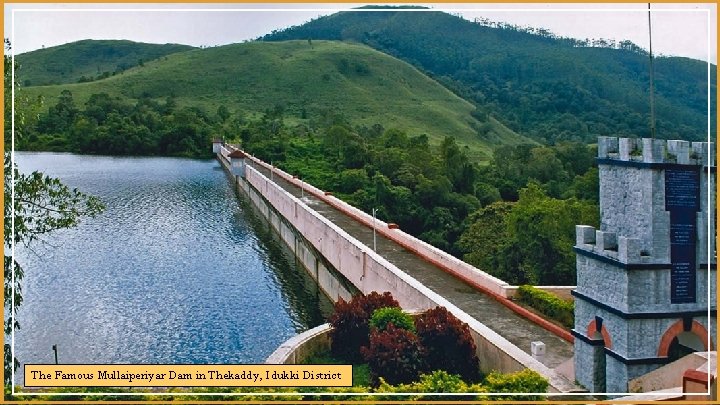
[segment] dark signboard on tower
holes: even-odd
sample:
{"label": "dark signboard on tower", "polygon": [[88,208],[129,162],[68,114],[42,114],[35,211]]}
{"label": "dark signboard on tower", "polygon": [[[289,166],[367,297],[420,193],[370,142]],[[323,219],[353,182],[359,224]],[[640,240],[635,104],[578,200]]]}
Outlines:
{"label": "dark signboard on tower", "polygon": [[696,214],[700,209],[699,199],[700,181],[699,171],[695,169],[666,169],[665,174],[665,209],[670,212],[671,274],[671,303],[696,303],[696,240],[697,236],[696,223]]}

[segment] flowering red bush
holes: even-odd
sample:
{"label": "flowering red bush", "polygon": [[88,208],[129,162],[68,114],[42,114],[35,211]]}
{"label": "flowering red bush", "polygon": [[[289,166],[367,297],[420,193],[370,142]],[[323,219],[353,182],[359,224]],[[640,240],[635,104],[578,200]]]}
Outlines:
{"label": "flowering red bush", "polygon": [[360,348],[369,344],[369,328],[368,323],[373,312],[377,309],[387,307],[399,307],[398,303],[388,291],[381,295],[372,291],[369,295],[356,295],[351,301],[347,302],[340,298],[336,305],[333,313],[328,320],[333,327],[330,337],[332,341],[331,348],[332,354],[339,359],[351,362],[358,362],[363,360],[360,352]]}
{"label": "flowering red bush", "polygon": [[415,322],[418,338],[427,353],[427,362],[430,370],[444,370],[451,374],[458,374],[466,381],[473,382],[479,380],[479,362],[476,352],[476,347],[467,324],[462,322],[443,307],[436,307],[425,312],[417,317]]}

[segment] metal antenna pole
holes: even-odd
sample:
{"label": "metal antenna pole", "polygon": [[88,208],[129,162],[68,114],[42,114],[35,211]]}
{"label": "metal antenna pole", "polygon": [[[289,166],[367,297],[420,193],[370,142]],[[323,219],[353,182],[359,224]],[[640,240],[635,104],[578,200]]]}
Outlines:
{"label": "metal antenna pole", "polygon": [[651,13],[650,9],[652,4],[648,3],[648,17],[649,39],[649,46],[650,68],[650,122],[651,138],[655,138],[656,131],[655,118],[654,91],[654,65],[653,61],[652,40]]}

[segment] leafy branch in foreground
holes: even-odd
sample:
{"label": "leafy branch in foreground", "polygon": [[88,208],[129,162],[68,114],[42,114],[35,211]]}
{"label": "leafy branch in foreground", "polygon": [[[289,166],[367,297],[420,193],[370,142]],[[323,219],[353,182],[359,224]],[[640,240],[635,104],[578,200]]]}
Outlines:
{"label": "leafy branch in foreground", "polygon": [[[46,234],[58,229],[75,227],[82,216],[95,216],[105,208],[97,197],[88,196],[75,189],[71,190],[57,179],[45,175],[37,171],[28,175],[21,173],[12,165],[8,151],[4,155],[4,244],[6,253],[4,257],[4,304],[6,309],[12,307],[13,311],[6,311],[4,330],[5,335],[9,335],[13,329],[19,329],[20,325],[15,317],[23,299],[21,284],[24,274],[22,267],[10,254],[10,246],[21,244],[27,247],[34,241]],[[5,344],[5,384],[10,383],[12,367],[19,367],[18,359],[12,359],[10,344]],[[14,190],[14,201],[12,194]]]}
{"label": "leafy branch in foreground", "polygon": [[[8,186],[4,187],[6,200],[5,209],[6,219],[14,214],[14,240],[9,233],[12,229],[6,224],[5,242],[22,243],[26,246],[41,236],[54,230],[76,226],[82,216],[94,216],[102,211],[103,205],[97,198],[85,195],[76,189],[70,189],[61,183],[59,179],[53,178],[36,171],[28,175],[19,172],[16,167],[11,167],[6,153],[5,161],[5,185],[14,185],[14,206],[10,200]],[[14,171],[14,180],[7,174]]]}
{"label": "leafy branch in foreground", "polygon": [[[11,247],[21,244],[26,247],[36,240],[55,230],[76,226],[82,217],[96,215],[104,210],[104,206],[100,200],[64,185],[57,179],[36,171],[30,174],[22,174],[12,162],[12,151],[8,150],[11,144],[13,112],[6,108],[4,116],[4,139],[5,143],[4,162],[4,243],[5,250],[4,261],[4,306],[13,309],[5,311],[4,332],[6,336],[21,327],[15,316],[23,300],[21,284],[24,274],[22,266],[8,252],[12,253]],[[4,368],[5,384],[12,384],[11,376],[12,370],[19,367],[19,361],[13,357],[8,343],[4,347]],[[11,94],[12,78],[11,74],[13,66],[6,52],[4,66],[5,106],[12,105]],[[17,112],[23,108],[15,103],[15,138],[22,136],[22,130],[26,124],[24,114]],[[9,51],[9,43],[6,39],[6,51]],[[15,89],[17,94],[18,88],[17,83]]]}

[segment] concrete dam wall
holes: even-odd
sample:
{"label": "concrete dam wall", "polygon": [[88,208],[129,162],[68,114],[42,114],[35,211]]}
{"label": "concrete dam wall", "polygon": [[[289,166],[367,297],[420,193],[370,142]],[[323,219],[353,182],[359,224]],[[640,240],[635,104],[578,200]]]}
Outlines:
{"label": "concrete dam wall", "polygon": [[[375,291],[381,292],[390,291],[405,310],[423,310],[443,305],[462,321],[468,324],[476,344],[481,368],[484,373],[492,371],[513,372],[528,368],[535,370],[550,381],[550,392],[569,392],[576,388],[573,384],[449,301],[406,273],[312,208],[301,199],[291,194],[260,171],[268,168],[272,170],[270,176],[276,176],[287,181],[297,181],[293,177],[250,156],[243,158],[242,168],[235,168],[228,155],[235,150],[222,145],[217,151],[218,159],[228,171],[242,174],[233,176],[237,185],[249,198],[293,251],[326,294],[334,300],[341,298],[349,299],[355,289],[365,294]],[[439,260],[448,260],[444,257],[438,257],[437,249],[425,244],[418,244],[416,250],[427,250]],[[351,206],[356,220],[373,220],[370,216]],[[505,294],[501,280],[490,290],[497,295]],[[307,184],[303,184],[308,193],[319,194],[324,192]],[[384,223],[378,223],[378,228],[383,228]],[[461,262],[451,264],[462,266]],[[338,278],[336,272],[343,276]]]}

